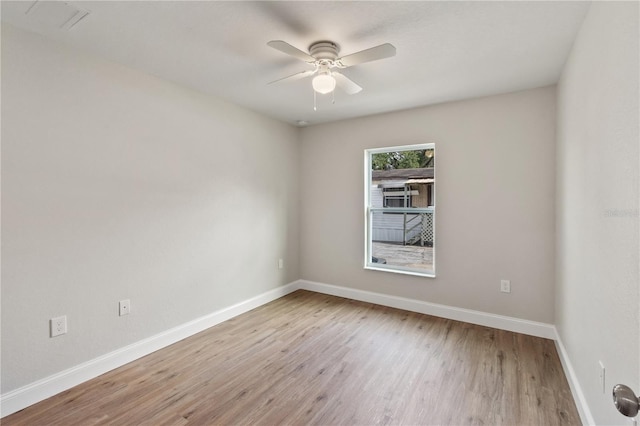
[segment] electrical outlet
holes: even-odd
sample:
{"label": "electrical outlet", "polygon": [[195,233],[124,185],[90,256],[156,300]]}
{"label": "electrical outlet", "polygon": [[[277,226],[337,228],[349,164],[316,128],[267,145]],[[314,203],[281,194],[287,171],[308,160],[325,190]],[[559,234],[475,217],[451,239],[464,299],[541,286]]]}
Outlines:
{"label": "electrical outlet", "polygon": [[119,302],[119,316],[122,316],[130,314],[131,310],[131,304],[129,299],[127,299]]}
{"label": "electrical outlet", "polygon": [[598,361],[599,367],[599,376],[601,392],[604,394],[606,393],[606,388],[605,384],[606,380],[605,381],[606,377],[605,373],[606,373],[605,367],[602,361]]}
{"label": "electrical outlet", "polygon": [[67,320],[66,316],[62,316],[56,317],[50,320],[51,333],[51,337],[54,337],[68,333],[67,332]]}
{"label": "electrical outlet", "polygon": [[511,289],[510,280],[501,280],[501,284],[500,291],[506,293],[510,293],[511,291]]}
{"label": "electrical outlet", "polygon": [[278,261],[278,267],[279,269],[283,269],[284,263],[284,261],[281,257]]}

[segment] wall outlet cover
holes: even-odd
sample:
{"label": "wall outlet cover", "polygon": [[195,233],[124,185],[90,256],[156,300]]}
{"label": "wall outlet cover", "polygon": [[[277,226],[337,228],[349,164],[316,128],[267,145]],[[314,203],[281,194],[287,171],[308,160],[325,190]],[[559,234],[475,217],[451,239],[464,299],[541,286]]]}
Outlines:
{"label": "wall outlet cover", "polygon": [[67,333],[67,320],[66,316],[61,316],[50,319],[50,336],[53,337],[59,336]]}
{"label": "wall outlet cover", "polygon": [[119,302],[119,316],[122,316],[130,314],[131,310],[131,303],[129,299],[127,299]]}

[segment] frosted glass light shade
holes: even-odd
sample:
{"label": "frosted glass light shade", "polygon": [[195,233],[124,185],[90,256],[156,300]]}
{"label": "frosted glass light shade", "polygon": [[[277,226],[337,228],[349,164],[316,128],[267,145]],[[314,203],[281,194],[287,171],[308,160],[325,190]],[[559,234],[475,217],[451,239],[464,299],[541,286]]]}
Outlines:
{"label": "frosted glass light shade", "polygon": [[335,89],[336,83],[335,79],[329,74],[320,74],[313,78],[312,83],[313,89],[317,92],[321,94],[326,94],[331,92]]}

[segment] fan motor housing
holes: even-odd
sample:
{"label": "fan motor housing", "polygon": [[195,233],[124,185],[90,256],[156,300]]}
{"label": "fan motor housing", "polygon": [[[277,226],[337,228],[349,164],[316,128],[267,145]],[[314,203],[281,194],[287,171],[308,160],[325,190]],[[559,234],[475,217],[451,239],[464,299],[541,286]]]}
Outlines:
{"label": "fan motor housing", "polygon": [[333,61],[338,57],[339,49],[338,45],[336,43],[329,41],[321,41],[313,43],[309,48],[309,51],[311,56],[318,60],[328,60]]}

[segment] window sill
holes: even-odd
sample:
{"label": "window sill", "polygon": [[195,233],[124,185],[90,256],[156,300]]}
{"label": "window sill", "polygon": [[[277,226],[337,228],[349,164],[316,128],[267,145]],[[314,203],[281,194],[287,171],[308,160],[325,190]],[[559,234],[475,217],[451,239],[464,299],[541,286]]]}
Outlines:
{"label": "window sill", "polygon": [[368,263],[363,269],[377,271],[388,272],[407,275],[417,276],[421,277],[436,278],[435,271],[422,271],[411,269],[400,269],[397,267],[386,267],[378,265],[374,266]]}

